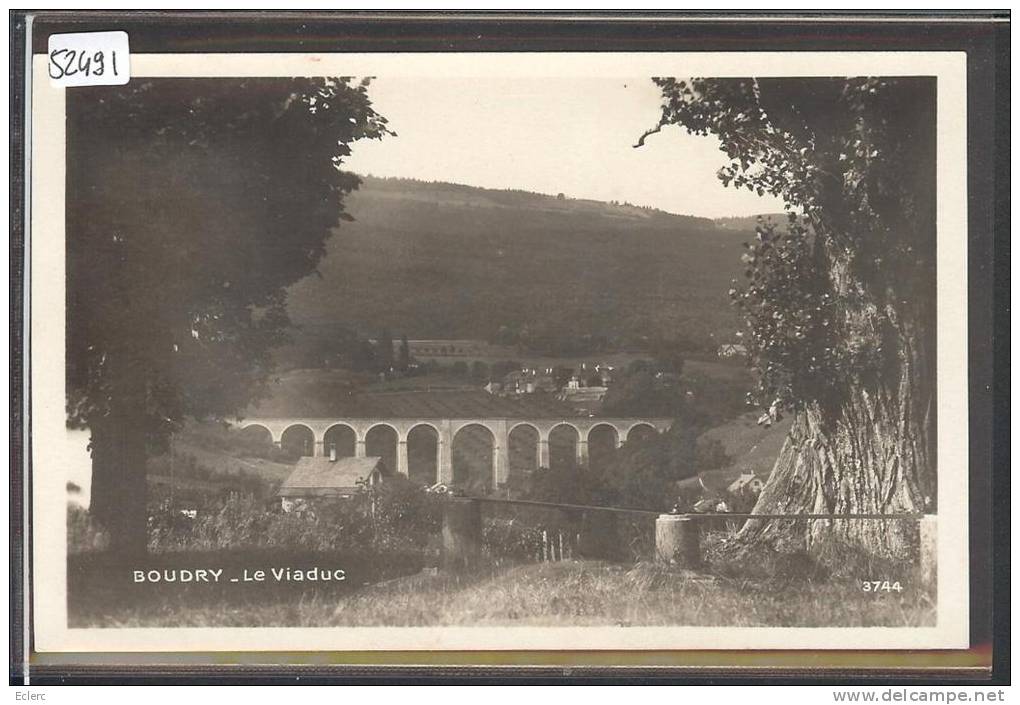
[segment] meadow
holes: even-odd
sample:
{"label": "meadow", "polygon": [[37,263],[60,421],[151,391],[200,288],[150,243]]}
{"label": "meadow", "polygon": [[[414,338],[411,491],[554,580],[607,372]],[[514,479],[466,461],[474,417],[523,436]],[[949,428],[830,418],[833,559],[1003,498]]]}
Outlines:
{"label": "meadow", "polygon": [[[451,572],[438,569],[438,548],[433,541],[411,552],[388,546],[373,553],[284,547],[186,549],[151,553],[143,568],[156,570],[219,566],[224,571],[219,582],[132,583],[130,567],[113,555],[86,552],[70,557],[69,611],[71,627],[210,627],[451,626],[567,626],[906,627],[934,625],[936,615],[934,590],[922,583],[914,562],[880,559],[856,552],[780,553],[767,549],[739,557],[728,556],[724,548],[732,534],[717,530],[703,538],[708,561],[696,571],[665,566],[632,554],[613,561],[582,556],[554,562],[535,561],[533,553],[509,550],[488,540],[482,562],[469,571]],[[345,581],[278,581],[271,578],[271,567],[343,569]],[[866,590],[863,582],[882,579],[900,589]],[[261,568],[268,578],[260,583],[241,578]]]}

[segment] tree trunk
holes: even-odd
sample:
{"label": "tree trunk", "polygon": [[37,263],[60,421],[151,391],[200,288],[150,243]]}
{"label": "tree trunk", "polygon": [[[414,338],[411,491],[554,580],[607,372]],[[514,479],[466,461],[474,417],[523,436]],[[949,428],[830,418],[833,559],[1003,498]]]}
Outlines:
{"label": "tree trunk", "polygon": [[117,403],[109,414],[90,422],[92,454],[92,479],[90,512],[96,521],[108,532],[111,550],[122,554],[137,555],[145,552],[147,547],[147,510],[146,441],[144,419],[144,406],[136,399],[128,399]]}
{"label": "tree trunk", "polygon": [[[897,353],[885,372],[856,379],[835,408],[824,408],[816,402],[799,412],[753,512],[760,514],[886,514],[934,511],[936,494],[934,398],[934,381],[927,361],[928,333],[919,327],[897,324],[898,329],[887,342],[896,344]],[[917,521],[860,519],[836,520],[751,520],[746,523],[735,542],[741,547],[768,542],[780,550],[806,548],[823,539],[835,538],[883,555],[904,556],[916,542]]]}

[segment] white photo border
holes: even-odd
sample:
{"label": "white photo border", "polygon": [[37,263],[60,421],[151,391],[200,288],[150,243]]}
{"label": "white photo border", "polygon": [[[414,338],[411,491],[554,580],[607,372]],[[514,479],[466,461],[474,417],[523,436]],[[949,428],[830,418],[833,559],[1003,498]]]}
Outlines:
{"label": "white photo border", "polygon": [[32,553],[34,648],[40,652],[290,651],[594,650],[791,649],[964,649],[969,647],[968,390],[967,260],[968,250],[966,53],[965,52],[633,52],[214,54],[140,54],[131,56],[132,79],[163,77],[241,77],[437,75],[485,78],[708,76],[714,77],[933,76],[937,81],[937,293],[938,545],[937,624],[933,627],[884,628],[586,627],[89,628],[67,628],[66,478],[61,470],[74,449],[60,444],[65,435],[65,89],[51,85],[43,55],[33,56],[28,83],[31,87],[31,213],[26,235],[31,254],[29,277],[31,426],[33,439],[48,439],[32,443]]}

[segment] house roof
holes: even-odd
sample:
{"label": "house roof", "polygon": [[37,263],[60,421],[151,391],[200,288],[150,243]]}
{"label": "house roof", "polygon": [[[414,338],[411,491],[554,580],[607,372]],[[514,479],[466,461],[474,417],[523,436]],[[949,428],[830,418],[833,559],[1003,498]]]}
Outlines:
{"label": "house roof", "polygon": [[753,472],[747,472],[742,474],[731,483],[728,487],[728,491],[736,491],[752,483],[756,480],[763,484],[764,484],[766,478],[763,477]]}
{"label": "house roof", "polygon": [[303,496],[319,494],[331,494],[341,491],[355,491],[359,488],[358,481],[365,481],[375,471],[385,472],[385,468],[380,457],[368,457],[358,458],[346,457],[332,461],[327,457],[301,457],[294,470],[281,485],[278,494],[282,496]]}

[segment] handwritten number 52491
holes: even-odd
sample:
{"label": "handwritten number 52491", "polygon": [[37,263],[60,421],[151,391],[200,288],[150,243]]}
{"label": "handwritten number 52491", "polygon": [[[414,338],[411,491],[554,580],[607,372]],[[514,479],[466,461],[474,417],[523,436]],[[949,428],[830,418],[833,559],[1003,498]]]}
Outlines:
{"label": "handwritten number 52491", "polygon": [[49,54],[49,74],[51,78],[57,79],[78,74],[103,76],[108,68],[112,71],[113,76],[118,76],[116,51],[109,51],[109,65],[107,61],[107,54],[103,51],[97,51],[92,54],[72,49],[56,49]]}

